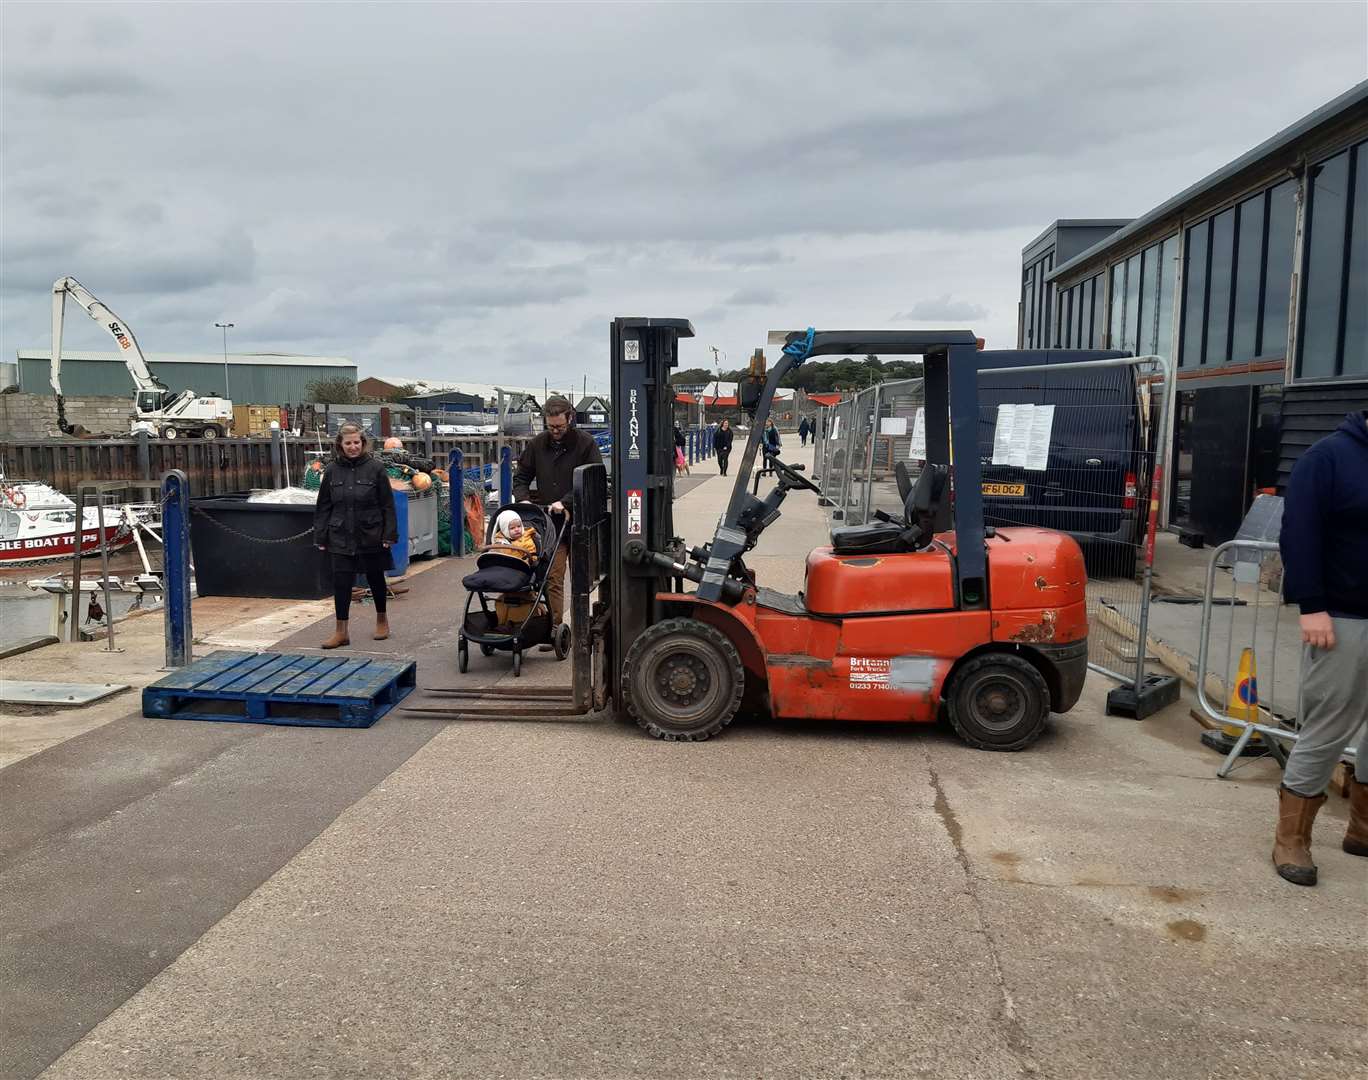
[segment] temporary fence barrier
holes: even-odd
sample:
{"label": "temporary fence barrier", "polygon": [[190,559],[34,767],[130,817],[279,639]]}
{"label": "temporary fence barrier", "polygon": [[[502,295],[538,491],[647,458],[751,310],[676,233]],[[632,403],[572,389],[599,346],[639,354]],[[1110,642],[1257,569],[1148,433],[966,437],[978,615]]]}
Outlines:
{"label": "temporary fence barrier", "polygon": [[[1209,559],[1203,597],[1196,674],[1196,696],[1201,713],[1221,726],[1204,734],[1203,743],[1226,754],[1216,776],[1228,777],[1242,757],[1254,754],[1273,757],[1282,767],[1287,763],[1284,745],[1297,741],[1303,723],[1302,672],[1304,653],[1296,610],[1284,612],[1281,558],[1277,542],[1237,538],[1215,546]],[[1228,572],[1228,589],[1222,587],[1221,572]],[[1356,755],[1352,743],[1344,757],[1351,759]]]}

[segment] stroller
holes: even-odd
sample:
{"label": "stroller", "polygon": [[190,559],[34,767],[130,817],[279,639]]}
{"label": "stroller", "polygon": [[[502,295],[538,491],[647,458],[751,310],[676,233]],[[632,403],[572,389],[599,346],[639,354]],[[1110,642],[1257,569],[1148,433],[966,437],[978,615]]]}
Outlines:
{"label": "stroller", "polygon": [[[479,568],[462,579],[468,592],[458,644],[458,666],[461,673],[468,671],[469,643],[474,641],[486,658],[501,650],[512,651],[513,675],[520,676],[523,652],[532,645],[551,644],[558,661],[567,658],[570,648],[570,627],[564,623],[553,626],[544,601],[549,572],[566,524],[562,518],[558,524],[544,507],[529,503],[512,503],[499,509],[515,511],[526,525],[536,530],[537,560],[534,568],[512,556],[487,551],[479,557]],[[497,514],[488,519],[485,542],[492,544]],[[506,624],[500,624],[499,606],[506,609]],[[480,608],[473,610],[473,603],[478,599]],[[492,608],[491,595],[497,597]]]}

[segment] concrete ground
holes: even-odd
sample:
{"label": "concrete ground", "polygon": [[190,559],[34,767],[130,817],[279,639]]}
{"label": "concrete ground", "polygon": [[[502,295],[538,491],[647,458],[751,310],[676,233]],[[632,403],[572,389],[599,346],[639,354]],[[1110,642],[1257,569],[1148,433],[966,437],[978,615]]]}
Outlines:
{"label": "concrete ground", "polygon": [[[617,1077],[784,1076],[1303,1077],[1368,1075],[1368,865],[1337,850],[1345,804],[1331,800],[1316,831],[1322,885],[1304,890],[1280,881],[1268,865],[1277,767],[1264,760],[1221,782],[1182,705],[1140,724],[1102,716],[1105,681],[1091,680],[1079,705],[1024,754],[973,752],[941,729],[738,720],[723,737],[703,744],[659,744],[611,718],[446,723],[396,711],[366,731],[142,720],[135,712],[54,744],[4,769],[7,826],[0,849],[5,976],[0,982],[0,1075],[20,1077]],[[353,648],[418,658],[421,704],[443,685],[512,684],[507,657],[474,657],[464,678],[454,666],[462,562],[443,560],[394,611],[395,637]],[[753,561],[767,585],[796,588],[803,556],[826,530],[813,498],[796,493]],[[727,492],[712,478],[677,500],[677,523],[692,542],[709,536]],[[519,684],[558,685],[569,673],[548,654],[532,654]],[[323,629],[313,625],[281,640],[281,648],[313,646]]]}

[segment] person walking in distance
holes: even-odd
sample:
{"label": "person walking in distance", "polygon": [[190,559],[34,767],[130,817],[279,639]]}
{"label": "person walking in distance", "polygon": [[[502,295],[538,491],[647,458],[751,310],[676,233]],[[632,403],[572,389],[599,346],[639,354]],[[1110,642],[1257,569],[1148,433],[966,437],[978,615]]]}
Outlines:
{"label": "person walking in distance", "polygon": [[[543,407],[545,430],[530,441],[519,458],[513,477],[513,494],[516,501],[534,503],[545,507],[568,526],[574,472],[580,465],[602,463],[602,456],[592,436],[572,426],[574,407],[565,397],[551,396]],[[546,596],[554,626],[563,621],[566,564],[568,560],[570,532],[568,527],[564,528],[548,574]]]}
{"label": "person walking in distance", "polygon": [[373,596],[376,613],[374,641],[388,638],[386,571],[390,564],[389,549],[397,540],[397,520],[393,492],[384,465],[369,453],[369,441],[358,424],[347,422],[340,427],[334,441],[333,458],[322,476],[314,517],[315,546],[329,555],[334,587],[335,631],[321,646],[324,650],[349,645],[349,611],[353,586],[358,574],[364,574]]}
{"label": "person walking in distance", "polygon": [[734,437],[729,419],[723,419],[715,435],[713,447],[716,454],[721,476],[728,476],[728,463]]}
{"label": "person walking in distance", "polygon": [[766,453],[772,455],[778,455],[782,446],[779,433],[772,420],[767,419],[764,428],[762,438],[762,444]]}
{"label": "person walking in distance", "polygon": [[1312,445],[1299,459],[1288,480],[1280,539],[1285,600],[1298,603],[1303,644],[1301,729],[1289,755],[1281,786],[1273,858],[1278,875],[1298,885],[1315,886],[1319,873],[1310,853],[1312,826],[1335,765],[1352,739],[1359,733],[1354,774],[1350,781],[1349,825],[1341,846],[1349,854],[1368,857],[1368,709],[1368,410],[1349,414],[1336,431]]}
{"label": "person walking in distance", "polygon": [[805,447],[807,444],[807,439],[812,430],[811,425],[807,417],[805,415],[801,420],[798,428],[798,432],[800,439],[800,445]]}

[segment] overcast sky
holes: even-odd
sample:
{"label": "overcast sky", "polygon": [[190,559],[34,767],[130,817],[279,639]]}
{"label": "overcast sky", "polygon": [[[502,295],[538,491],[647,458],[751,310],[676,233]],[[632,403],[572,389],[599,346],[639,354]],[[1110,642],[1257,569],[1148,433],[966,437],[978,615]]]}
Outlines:
{"label": "overcast sky", "polygon": [[[50,344],[50,282],[77,276],[130,324],[147,352],[219,350],[216,321],[234,321],[230,350],[348,355],[366,375],[606,383],[608,322],[614,315],[688,316],[698,329],[683,362],[710,365],[713,344],[737,367],[772,327],[970,326],[997,348],[1014,345],[1020,249],[1057,217],[1136,216],[1368,76],[1368,3],[994,5],[493,5],[3,4],[1,329],[3,355]],[[69,314],[66,348],[110,348],[99,327]]]}

